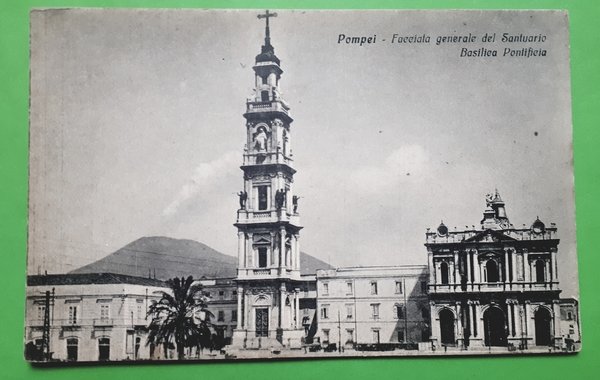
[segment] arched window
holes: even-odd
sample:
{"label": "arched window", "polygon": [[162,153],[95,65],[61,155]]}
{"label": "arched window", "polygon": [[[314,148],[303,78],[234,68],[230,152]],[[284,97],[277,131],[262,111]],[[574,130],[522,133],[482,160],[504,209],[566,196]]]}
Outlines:
{"label": "arched window", "polygon": [[447,309],[442,309],[439,314],[440,331],[441,337],[440,337],[442,345],[455,345],[455,320],[454,315],[451,311]]}
{"label": "arched window", "polygon": [[545,263],[544,261],[540,259],[535,262],[536,282],[539,283],[544,283],[545,281]]}
{"label": "arched window", "polygon": [[547,309],[543,307],[539,307],[534,315],[535,323],[535,344],[538,346],[547,346],[551,345],[552,341],[551,336],[551,324],[552,318],[550,313]]}
{"label": "arched window", "polygon": [[440,266],[441,278],[441,283],[444,284],[448,284],[449,282],[449,270],[448,265],[446,262],[442,262]]}
{"label": "arched window", "polygon": [[261,101],[264,102],[268,102],[269,100],[269,92],[267,91],[261,91]]}
{"label": "arched window", "polygon": [[78,359],[78,339],[76,338],[68,338],[66,342],[67,346],[67,360],[70,361],[77,361]]}
{"label": "arched window", "polygon": [[486,268],[487,282],[490,283],[495,283],[500,281],[499,274],[499,270],[498,265],[495,260],[491,259],[489,260],[488,260],[486,264]]}
{"label": "arched window", "polygon": [[101,338],[98,340],[99,356],[99,361],[105,361],[110,360],[110,339],[108,338]]}

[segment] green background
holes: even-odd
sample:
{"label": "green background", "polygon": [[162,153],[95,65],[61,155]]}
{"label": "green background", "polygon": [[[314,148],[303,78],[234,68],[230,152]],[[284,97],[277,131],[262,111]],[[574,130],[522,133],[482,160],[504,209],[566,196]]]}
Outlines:
{"label": "green background", "polygon": [[[600,158],[596,145],[599,140],[600,108],[600,52],[600,0],[483,1],[469,0],[337,1],[266,1],[248,0],[228,1],[142,0],[16,1],[0,0],[0,256],[0,291],[3,308],[0,312],[0,379],[40,378],[51,379],[147,379],[162,378],[227,379],[231,378],[258,379],[374,378],[471,379],[542,378],[547,379],[572,378],[577,379],[600,378],[600,300],[598,283],[600,260],[593,247],[600,245],[600,203],[597,199],[600,189],[598,162]],[[438,9],[568,9],[570,22],[575,174],[578,252],[580,280],[583,351],[577,355],[544,357],[540,356],[517,357],[346,359],[307,360],[297,361],[122,365],[49,368],[33,368],[23,360],[23,338],[27,221],[28,95],[28,67],[29,9],[35,7],[110,7],[237,8],[282,9],[286,8],[325,9],[407,8]],[[546,175],[552,175],[551,167]]]}

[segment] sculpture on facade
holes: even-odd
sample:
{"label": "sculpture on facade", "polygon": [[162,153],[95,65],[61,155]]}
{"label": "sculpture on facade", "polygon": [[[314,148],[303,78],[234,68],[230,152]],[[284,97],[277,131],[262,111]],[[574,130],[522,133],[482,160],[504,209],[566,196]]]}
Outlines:
{"label": "sculpture on facade", "polygon": [[286,190],[282,189],[276,191],[275,200],[277,209],[282,209],[285,203]]}
{"label": "sculpture on facade", "polygon": [[245,191],[241,191],[237,194],[239,198],[240,209],[245,209],[246,207],[247,196],[247,192]]}
{"label": "sculpture on facade", "polygon": [[260,126],[254,136],[255,145],[255,149],[259,151],[265,151],[266,149],[267,141],[268,139],[267,132],[264,126]]}

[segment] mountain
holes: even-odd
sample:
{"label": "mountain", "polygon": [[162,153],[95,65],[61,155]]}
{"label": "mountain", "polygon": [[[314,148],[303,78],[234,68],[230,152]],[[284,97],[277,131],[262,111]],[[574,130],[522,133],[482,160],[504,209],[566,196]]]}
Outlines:
{"label": "mountain", "polygon": [[[162,280],[191,275],[195,278],[236,277],[237,258],[219,252],[204,244],[192,240],[178,239],[156,236],[158,237],[143,237],[127,245],[113,253],[101,259],[70,272],[71,273],[112,273],[142,277],[155,277]],[[317,269],[330,269],[330,265],[312,256],[301,252],[301,274],[315,274]]]}
{"label": "mountain", "polygon": [[312,256],[301,251],[300,254],[300,266],[302,275],[315,274],[317,269],[333,269],[334,267]]}

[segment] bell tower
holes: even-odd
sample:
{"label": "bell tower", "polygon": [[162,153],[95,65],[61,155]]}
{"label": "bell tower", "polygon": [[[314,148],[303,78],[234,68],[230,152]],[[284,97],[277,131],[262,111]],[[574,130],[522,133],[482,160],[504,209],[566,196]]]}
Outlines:
{"label": "bell tower", "polygon": [[255,79],[254,91],[246,102],[245,120],[246,138],[243,155],[243,188],[238,194],[240,202],[235,225],[238,231],[238,264],[236,281],[238,285],[238,318],[232,344],[239,348],[268,348],[274,345],[298,346],[303,335],[299,312],[300,253],[299,248],[299,233],[301,229],[298,211],[298,198],[293,189],[293,177],[296,171],[293,167],[291,144],[291,118],[288,105],[282,98],[280,81],[283,70],[271,44],[269,19],[278,15],[267,11],[257,17],[266,20],[264,44],[256,58],[253,68]]}

